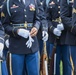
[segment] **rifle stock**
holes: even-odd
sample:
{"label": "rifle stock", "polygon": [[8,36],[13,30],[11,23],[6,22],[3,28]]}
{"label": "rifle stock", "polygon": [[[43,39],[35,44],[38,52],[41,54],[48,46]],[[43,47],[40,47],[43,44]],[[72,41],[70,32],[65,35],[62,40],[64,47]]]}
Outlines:
{"label": "rifle stock", "polygon": [[47,63],[48,65],[47,60],[48,60],[46,48],[46,42],[44,42],[43,51],[42,56],[41,54],[41,58],[40,71],[40,75],[48,75],[48,70]]}

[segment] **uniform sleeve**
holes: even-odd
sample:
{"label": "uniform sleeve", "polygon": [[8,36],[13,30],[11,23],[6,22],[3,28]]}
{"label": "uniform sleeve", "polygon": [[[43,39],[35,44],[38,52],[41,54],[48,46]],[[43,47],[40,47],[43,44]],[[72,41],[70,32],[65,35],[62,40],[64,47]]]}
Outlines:
{"label": "uniform sleeve", "polygon": [[1,24],[0,25],[0,43],[4,43],[4,30]]}
{"label": "uniform sleeve", "polygon": [[76,36],[76,0],[74,0],[73,8],[72,21],[72,25],[73,25],[71,29],[71,32],[75,34]]}
{"label": "uniform sleeve", "polygon": [[52,19],[51,12],[49,9],[49,6],[46,11],[47,15],[45,16],[47,16],[48,26],[49,31],[53,33],[54,28],[55,28],[52,23]]}
{"label": "uniform sleeve", "polygon": [[[48,30],[48,25],[46,19],[46,18],[43,7],[40,3],[40,0],[36,0],[37,2],[36,9],[37,7],[36,12],[36,17],[35,26],[38,30],[40,26],[41,25],[42,25],[42,30]],[[41,24],[41,23],[42,23],[43,24]]]}
{"label": "uniform sleeve", "polygon": [[14,37],[18,37],[17,32],[17,28],[14,28],[11,24],[11,20],[10,22],[11,16],[10,17],[7,11],[7,7],[6,2],[5,2],[2,8],[1,15],[1,21],[3,26],[5,30],[5,33],[9,35]]}
{"label": "uniform sleeve", "polygon": [[46,4],[46,0],[43,0],[43,3],[41,4],[43,8],[44,17],[44,21],[43,19],[41,26],[42,24],[42,31],[48,31],[48,23],[46,15],[47,14],[46,11],[47,7]]}
{"label": "uniform sleeve", "polygon": [[68,10],[70,10],[69,5],[68,6],[67,0],[61,0],[60,7],[61,5],[60,10],[61,13],[60,14],[62,21],[63,24],[65,29],[71,31],[72,25],[72,17],[70,15],[71,12]]}

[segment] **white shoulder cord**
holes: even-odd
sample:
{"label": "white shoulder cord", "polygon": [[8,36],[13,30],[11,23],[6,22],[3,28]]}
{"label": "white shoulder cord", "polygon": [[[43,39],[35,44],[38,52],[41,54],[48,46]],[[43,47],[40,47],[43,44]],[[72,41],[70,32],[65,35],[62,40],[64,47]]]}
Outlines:
{"label": "white shoulder cord", "polygon": [[7,11],[9,15],[10,17],[11,15],[9,8],[9,0],[7,0]]}
{"label": "white shoulder cord", "polygon": [[59,2],[59,0],[56,1]]}
{"label": "white shoulder cord", "polygon": [[68,5],[69,4],[69,0],[67,0]]}
{"label": "white shoulder cord", "polygon": [[46,4],[48,7],[48,4],[50,0],[46,0]]}

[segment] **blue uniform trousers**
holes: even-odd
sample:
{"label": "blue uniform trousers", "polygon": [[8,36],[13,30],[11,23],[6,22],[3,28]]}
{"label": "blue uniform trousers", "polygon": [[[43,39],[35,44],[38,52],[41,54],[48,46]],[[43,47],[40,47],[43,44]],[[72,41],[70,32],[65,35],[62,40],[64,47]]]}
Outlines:
{"label": "blue uniform trousers", "polygon": [[7,67],[6,62],[6,60],[5,60],[3,61],[2,61],[1,66],[2,70],[1,68],[2,71],[2,74],[0,75],[8,75]]}
{"label": "blue uniform trousers", "polygon": [[58,45],[56,51],[56,75],[60,75],[60,60],[62,60],[63,64],[63,75],[72,75],[73,70],[72,67],[72,62],[71,55],[71,51],[68,47],[70,46],[67,45]]}
{"label": "blue uniform trousers", "polygon": [[6,62],[6,57],[5,53],[6,55],[5,50],[3,50],[4,58],[2,62],[0,60],[1,66],[1,73],[0,74],[3,75],[8,75],[8,72]]}
{"label": "blue uniform trousers", "polygon": [[[63,75],[72,75],[73,70],[72,66],[71,57],[70,59],[71,55],[71,52],[68,47],[70,46],[66,45],[57,45],[56,50],[56,63],[55,61],[56,65],[56,68],[55,66],[56,70],[56,75],[60,75],[60,63],[61,59],[63,63]],[[53,44],[50,44],[50,55],[51,55],[53,48]]]}
{"label": "blue uniform trousers", "polygon": [[49,44],[49,57],[51,57],[53,48],[54,45],[53,44]]}
{"label": "blue uniform trousers", "polygon": [[69,46],[69,49],[71,49],[71,54],[73,62],[74,73],[76,74],[76,46]]}
{"label": "blue uniform trousers", "polygon": [[39,75],[39,59],[38,52],[36,52],[36,53],[24,55],[25,54],[20,55],[22,54],[11,54],[11,60],[12,64],[11,62],[12,66],[12,75],[23,75],[24,69],[25,64],[26,65],[26,69],[24,70],[27,70],[27,74],[30,75]]}
{"label": "blue uniform trousers", "polygon": [[4,50],[3,49],[3,54],[5,57],[6,59],[7,55],[8,49]]}

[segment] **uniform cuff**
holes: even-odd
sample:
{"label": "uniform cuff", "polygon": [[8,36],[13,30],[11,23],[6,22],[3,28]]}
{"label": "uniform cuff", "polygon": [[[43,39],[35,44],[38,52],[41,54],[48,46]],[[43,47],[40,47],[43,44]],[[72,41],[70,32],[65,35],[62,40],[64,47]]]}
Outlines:
{"label": "uniform cuff", "polygon": [[48,31],[48,22],[46,20],[42,20],[42,31]]}
{"label": "uniform cuff", "polygon": [[36,21],[35,25],[34,23],[34,27],[36,27],[39,31],[40,26],[40,22],[39,21]]}
{"label": "uniform cuff", "polygon": [[14,36],[18,36],[17,32],[18,28],[13,28],[12,32]]}
{"label": "uniform cuff", "polygon": [[76,34],[76,25],[74,25],[73,27],[72,25],[71,31],[75,36]]}
{"label": "uniform cuff", "polygon": [[3,43],[4,43],[4,40],[1,36],[0,38],[0,42]]}

